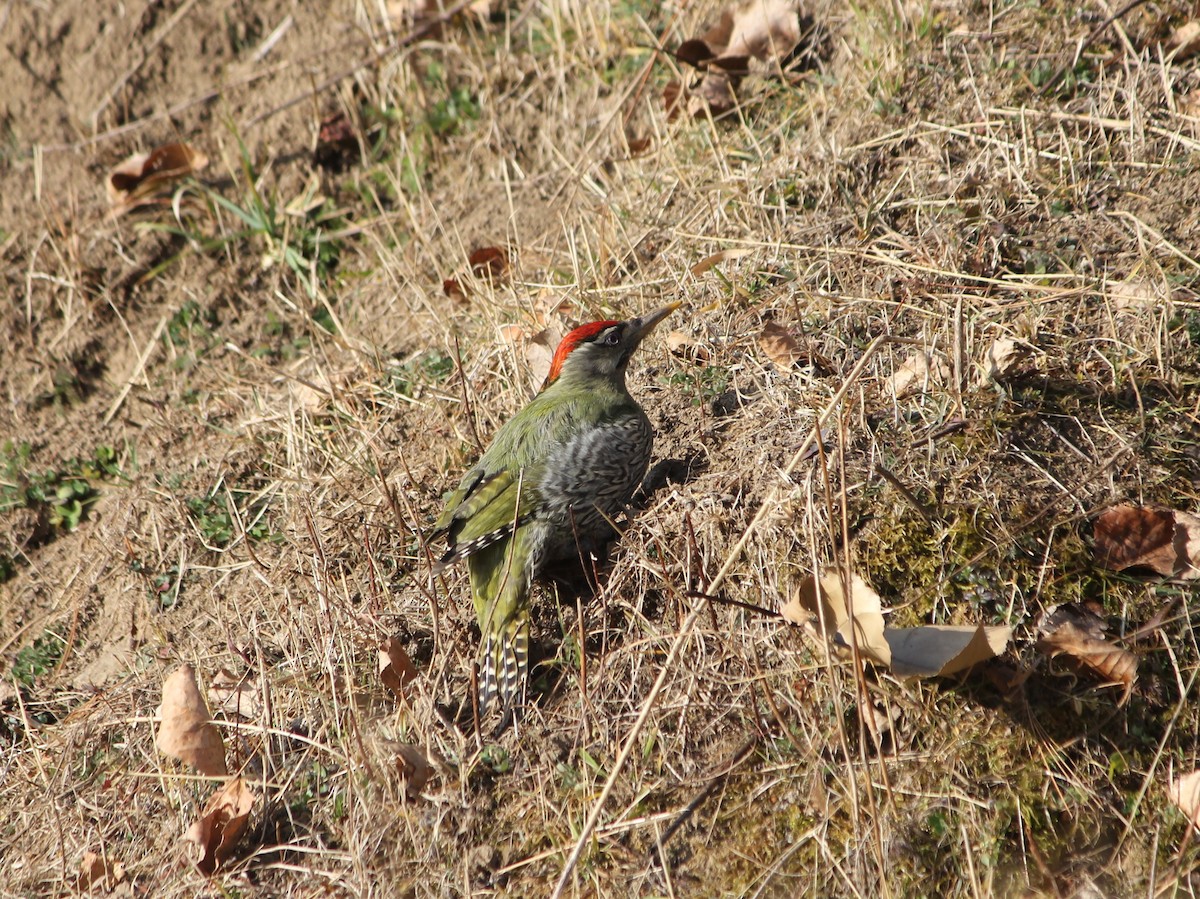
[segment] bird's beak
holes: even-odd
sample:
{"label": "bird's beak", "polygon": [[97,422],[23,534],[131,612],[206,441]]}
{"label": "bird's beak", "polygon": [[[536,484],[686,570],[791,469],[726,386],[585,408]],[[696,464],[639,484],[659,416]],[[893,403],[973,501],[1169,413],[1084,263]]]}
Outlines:
{"label": "bird's beak", "polygon": [[677,301],[629,322],[636,340],[631,344],[635,346],[651,333],[658,324],[671,313],[683,305],[682,301]]}

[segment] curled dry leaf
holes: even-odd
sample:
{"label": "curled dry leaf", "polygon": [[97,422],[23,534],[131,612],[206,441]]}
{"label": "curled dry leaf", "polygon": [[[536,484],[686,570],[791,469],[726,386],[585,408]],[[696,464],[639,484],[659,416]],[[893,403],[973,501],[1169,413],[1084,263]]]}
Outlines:
{"label": "curled dry leaf", "polygon": [[398,638],[390,637],[381,644],[378,650],[379,677],[387,689],[399,700],[407,701],[407,692],[404,688],[418,676],[418,671]]}
{"label": "curled dry leaf", "polygon": [[513,345],[524,359],[529,373],[530,388],[535,392],[543,386],[551,367],[555,350],[562,336],[561,329],[554,323],[536,331],[518,324],[510,324],[500,328],[500,335],[507,342]]}
{"label": "curled dry leaf", "polygon": [[931,625],[913,628],[886,628],[885,637],[892,651],[892,672],[901,677],[947,676],[967,669],[982,661],[996,657],[1005,651],[1012,634],[1012,628],[1007,626],[981,626],[957,626]]}
{"label": "curled dry leaf", "polygon": [[1123,686],[1124,694],[1118,705],[1124,705],[1130,697],[1137,677],[1137,659],[1132,653],[1109,642],[1104,635],[1106,625],[1097,615],[1073,603],[1047,609],[1038,625],[1038,649],[1052,657],[1063,655],[1079,666],[1097,675],[1108,684]]}
{"label": "curled dry leaf", "polygon": [[723,11],[720,20],[700,37],[685,41],[674,54],[680,61],[699,69],[702,73],[699,83],[690,89],[673,80],[663,92],[665,108],[673,117],[684,105],[691,116],[720,115],[735,107],[737,87],[748,72],[749,59],[764,61],[784,58],[798,45],[800,37],[799,18],[795,4],[789,0],[747,0]]}
{"label": "curled dry leaf", "polygon": [[1200,21],[1192,19],[1177,28],[1168,39],[1166,43],[1166,49],[1173,54],[1173,61],[1181,62],[1195,55],[1200,49]]}
{"label": "curled dry leaf", "polygon": [[711,254],[694,265],[691,269],[692,276],[698,276],[708,271],[717,265],[727,261],[739,259],[752,254],[754,250],[747,248],[731,248]]}
{"label": "curled dry leaf", "polygon": [[361,157],[361,150],[356,128],[344,111],[337,111],[321,119],[314,155],[314,162],[320,167],[338,172],[359,161]]}
{"label": "curled dry leaf", "polygon": [[1027,341],[1010,338],[1001,338],[994,341],[984,355],[982,384],[988,381],[999,382],[1016,377],[1028,370],[1030,361],[1035,351],[1034,347]]}
{"label": "curled dry leaf", "polygon": [[888,382],[888,390],[897,399],[947,383],[951,376],[950,370],[942,355],[918,350],[910,355],[894,373]]}
{"label": "curled dry leaf", "polygon": [[1194,771],[1171,780],[1169,791],[1170,800],[1180,808],[1194,827],[1200,827],[1200,771]]}
{"label": "curled dry leaf", "polygon": [[240,677],[224,668],[220,668],[209,685],[208,696],[213,708],[218,709],[229,715],[235,715],[250,719],[258,718],[262,711],[262,702],[257,682],[251,677],[249,672]]}
{"label": "curled dry leaf", "polygon": [[192,766],[207,777],[227,774],[224,748],[219,730],[212,722],[208,708],[198,686],[195,670],[189,665],[184,665],[170,675],[163,686],[163,701],[158,711],[160,722],[156,743],[160,751]]}
{"label": "curled dry leaf", "polygon": [[1094,522],[1095,557],[1100,565],[1113,570],[1121,571],[1131,568],[1148,568],[1163,576],[1186,580],[1200,579],[1200,519],[1188,513],[1167,509],[1154,509],[1142,506],[1124,505],[1105,510]]}
{"label": "curled dry leaf", "polygon": [[773,321],[767,321],[758,339],[759,345],[766,357],[778,367],[785,370],[789,369],[803,360],[804,354],[797,341],[786,328]]}
{"label": "curled dry leaf", "polygon": [[415,799],[424,788],[432,773],[433,769],[421,746],[412,744],[398,744],[394,744],[396,770],[404,782],[406,796],[410,799]]}
{"label": "curled dry leaf", "polygon": [[1116,310],[1133,313],[1144,311],[1153,311],[1163,308],[1171,296],[1165,285],[1157,284],[1149,278],[1142,275],[1134,275],[1124,280],[1106,281],[1104,292]]}
{"label": "curled dry leaf", "polygon": [[780,611],[785,619],[799,624],[812,623],[820,634],[827,640],[848,648],[851,644],[852,634],[862,655],[885,666],[891,663],[891,650],[884,636],[884,621],[880,597],[858,574],[851,574],[845,590],[842,579],[835,570],[822,575],[819,586],[812,575],[805,579],[796,595]]}
{"label": "curled dry leaf", "polygon": [[186,144],[172,143],[157,147],[149,153],[137,153],[127,158],[110,172],[107,185],[110,204],[115,214],[120,214],[147,202],[159,191],[204,168],[208,162],[208,157]]}
{"label": "curled dry leaf", "polygon": [[[494,246],[476,248],[468,257],[468,267],[473,277],[493,283],[500,283],[510,269],[510,255],[506,249]],[[456,276],[443,280],[443,291],[445,295],[460,302],[464,302],[468,295],[468,291],[462,280]]]}
{"label": "curled dry leaf", "polygon": [[682,331],[677,330],[666,334],[665,342],[669,351],[676,356],[698,364],[708,363],[710,357],[710,352],[706,347],[696,341],[689,335]]}
{"label": "curled dry leaf", "polygon": [[87,891],[96,885],[109,890],[123,880],[125,871],[124,866],[119,863],[114,863],[101,854],[89,850],[85,852],[81,860],[79,873],[76,879],[76,889],[80,891]]}
{"label": "curled dry leaf", "polygon": [[826,639],[840,648],[849,646],[850,634],[855,633],[860,655],[889,669],[899,677],[945,676],[959,672],[1003,652],[1011,638],[1012,628],[1003,626],[925,626],[913,628],[885,628],[880,597],[858,574],[851,575],[848,593],[844,590],[842,580],[835,571],[821,577],[819,596],[815,579],[811,576],[804,581],[796,597],[780,610],[784,618],[799,624],[816,618],[818,633],[823,620]]}
{"label": "curled dry leaf", "polygon": [[210,797],[200,817],[185,833],[184,838],[197,844],[202,849],[202,855],[196,865],[203,874],[210,876],[230,858],[237,843],[245,831],[257,796],[247,785],[243,777],[237,776],[230,779]]}

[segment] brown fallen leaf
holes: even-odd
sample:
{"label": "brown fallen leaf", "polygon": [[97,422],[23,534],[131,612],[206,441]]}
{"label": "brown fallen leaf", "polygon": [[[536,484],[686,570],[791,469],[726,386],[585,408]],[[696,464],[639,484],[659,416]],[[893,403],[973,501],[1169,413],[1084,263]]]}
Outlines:
{"label": "brown fallen leaf", "polygon": [[133,154],[113,169],[109,174],[107,185],[108,194],[113,213],[117,215],[149,202],[155,194],[205,167],[209,161],[206,156],[188,145],[181,143],[171,143],[156,148],[150,152]]}
{"label": "brown fallen leaf", "polygon": [[1200,579],[1200,518],[1185,512],[1167,509],[1153,509],[1145,506],[1123,505],[1107,509],[1098,516],[1094,524],[1095,557],[1101,566],[1120,572],[1130,568],[1148,568],[1163,576],[1186,580]]}
{"label": "brown fallen leaf", "polygon": [[1035,351],[1035,347],[1027,341],[1010,338],[998,338],[988,348],[983,359],[981,383],[989,381],[1001,382],[1018,376],[1026,372],[1030,367],[1029,363]]}
{"label": "brown fallen leaf", "polygon": [[677,59],[698,69],[701,74],[699,82],[689,87],[673,80],[664,91],[663,98],[668,113],[673,117],[683,107],[691,116],[720,115],[736,106],[736,93],[742,79],[749,72],[749,59],[765,61],[787,57],[800,41],[799,19],[796,5],[790,0],[747,0],[723,11],[719,20],[700,37],[684,41],[675,53]]}
{"label": "brown fallen leaf", "polygon": [[1172,60],[1176,62],[1181,62],[1195,55],[1200,49],[1200,21],[1193,19],[1188,21],[1175,30],[1165,43],[1165,48],[1173,55]]}
{"label": "brown fallen leaf", "polygon": [[215,709],[219,709],[229,715],[235,715],[249,719],[257,718],[262,713],[262,702],[258,684],[248,673],[240,677],[222,667],[213,678],[209,686],[208,697]]}
{"label": "brown fallen leaf", "polygon": [[811,576],[803,582],[797,596],[780,610],[785,619],[798,623],[816,619],[818,634],[823,620],[826,639],[840,648],[848,647],[851,633],[855,634],[861,656],[888,668],[899,677],[928,677],[954,674],[1003,652],[1011,638],[1012,628],[1005,626],[952,626],[932,625],[913,628],[886,628],[879,595],[857,574],[851,576],[848,598],[837,572],[828,572],[821,578],[819,598],[815,580]]}
{"label": "brown fallen leaf", "polygon": [[1012,628],[1007,626],[980,626],[960,626],[930,625],[912,628],[886,628],[884,635],[892,651],[891,671],[899,677],[919,677],[948,676],[967,669],[982,661],[996,657],[1005,651],[1012,634]]}
{"label": "brown fallen leaf", "polygon": [[[473,277],[495,284],[499,284],[508,273],[511,264],[509,252],[504,248],[493,246],[487,246],[473,250],[468,257],[468,268]],[[443,280],[443,291],[445,295],[459,302],[465,302],[469,294],[467,287],[459,276]]]}
{"label": "brown fallen leaf", "polygon": [[791,601],[779,610],[785,619],[798,624],[812,623],[818,633],[828,641],[840,643],[841,647],[850,647],[853,634],[861,655],[885,666],[891,664],[891,649],[884,637],[884,621],[880,597],[858,574],[852,574],[849,579],[849,591],[844,589],[842,579],[836,571],[828,571],[821,577],[819,586],[811,575],[805,579]]}
{"label": "brown fallen leaf", "polygon": [[236,844],[246,830],[251,812],[257,796],[247,785],[243,777],[237,776],[230,779],[210,797],[200,817],[184,835],[184,839],[196,843],[202,850],[201,858],[197,862],[197,866],[204,875],[210,876],[230,858]]}
{"label": "brown fallen leaf", "polygon": [[1164,308],[1170,298],[1169,287],[1140,274],[1131,276],[1123,280],[1114,280],[1106,281],[1103,292],[1117,311],[1132,313],[1147,311],[1152,312]]}
{"label": "brown fallen leaf", "polygon": [[752,254],[754,250],[747,248],[731,248],[711,254],[698,262],[691,269],[692,276],[699,276],[721,263],[742,258]]}
{"label": "brown fallen leaf", "polygon": [[498,280],[506,274],[509,268],[510,263],[508,251],[495,245],[476,249],[471,253],[468,259],[468,263],[473,274],[477,277],[489,280]]}
{"label": "brown fallen leaf", "polygon": [[768,359],[781,369],[788,370],[804,359],[804,354],[797,341],[788,330],[774,321],[767,321],[758,339],[759,346]]}
{"label": "brown fallen leaf", "polygon": [[1183,812],[1194,827],[1200,827],[1200,771],[1194,771],[1171,780],[1168,792],[1170,798]]}
{"label": "brown fallen leaf", "polygon": [[911,354],[893,374],[887,383],[889,392],[897,399],[947,383],[951,376],[949,367],[941,355],[919,350]]}
{"label": "brown fallen leaf", "polygon": [[1130,697],[1137,678],[1137,658],[1130,652],[1117,646],[1105,639],[1106,624],[1097,615],[1075,604],[1065,604],[1048,608],[1038,625],[1037,648],[1052,658],[1064,655],[1078,666],[1097,675],[1108,684],[1124,686],[1124,693],[1117,706],[1123,706]]}
{"label": "brown fallen leaf", "polygon": [[387,689],[399,700],[407,701],[408,697],[405,687],[418,676],[418,671],[398,638],[390,637],[379,646],[378,655],[379,677]]}
{"label": "brown fallen leaf", "polygon": [[551,368],[555,351],[562,336],[561,329],[554,323],[535,331],[528,327],[516,323],[501,327],[500,332],[501,338],[514,346],[520,356],[524,358],[528,370],[530,387],[535,393],[542,388]]}
{"label": "brown fallen leaf", "polygon": [[226,775],[227,771],[223,742],[218,728],[212,723],[208,708],[197,684],[196,671],[189,665],[183,665],[170,675],[163,685],[163,700],[158,712],[161,721],[156,742],[160,751],[193,766],[201,773],[208,776]]}
{"label": "brown fallen leaf", "polygon": [[711,355],[708,348],[694,340],[689,334],[677,330],[667,334],[664,341],[669,351],[676,356],[697,364],[704,364],[708,362]]}
{"label": "brown fallen leaf", "polygon": [[109,891],[124,879],[125,868],[122,864],[113,862],[103,855],[90,850],[85,852],[81,860],[79,873],[75,883],[76,889],[82,892],[90,890],[94,886],[100,886]]}
{"label": "brown fallen leaf", "polygon": [[321,120],[313,156],[316,165],[338,173],[361,159],[361,149],[356,128],[344,111],[335,111]]}
{"label": "brown fallen leaf", "polygon": [[433,769],[422,748],[418,745],[397,743],[392,746],[395,752],[395,763],[397,772],[404,782],[406,796],[410,799],[415,799],[425,787],[432,773]]}

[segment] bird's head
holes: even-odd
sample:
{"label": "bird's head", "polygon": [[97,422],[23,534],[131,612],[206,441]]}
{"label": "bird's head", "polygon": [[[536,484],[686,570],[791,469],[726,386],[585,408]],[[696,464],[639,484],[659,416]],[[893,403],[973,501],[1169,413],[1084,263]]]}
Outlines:
{"label": "bird's head", "polygon": [[605,320],[588,323],[572,330],[559,343],[542,390],[561,379],[581,380],[596,379],[622,379],[631,356],[646,336],[668,315],[681,306],[682,302],[675,302],[643,316],[623,321]]}

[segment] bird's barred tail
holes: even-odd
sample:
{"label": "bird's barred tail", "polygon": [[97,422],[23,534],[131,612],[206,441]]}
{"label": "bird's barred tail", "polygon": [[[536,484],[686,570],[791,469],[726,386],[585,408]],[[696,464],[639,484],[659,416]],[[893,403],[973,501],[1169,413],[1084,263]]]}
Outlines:
{"label": "bird's barred tail", "polygon": [[499,710],[506,713],[519,707],[523,702],[529,667],[528,648],[528,622],[517,619],[506,623],[501,631],[487,634],[481,668],[481,677],[479,701],[481,715],[485,713],[499,699]]}

